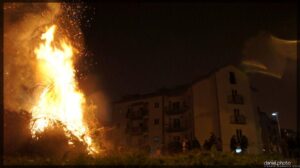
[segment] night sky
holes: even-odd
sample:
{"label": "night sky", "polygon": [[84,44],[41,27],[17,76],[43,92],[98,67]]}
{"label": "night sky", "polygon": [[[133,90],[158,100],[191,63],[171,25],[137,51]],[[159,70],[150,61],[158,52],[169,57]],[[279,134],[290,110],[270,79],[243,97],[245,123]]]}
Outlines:
{"label": "night sky", "polygon": [[[245,41],[263,31],[268,32],[280,38],[296,40],[297,36],[297,5],[290,3],[218,3],[161,3],[102,3],[88,4],[94,8],[95,13],[91,12],[86,14],[93,18],[89,26],[83,25],[86,48],[90,56],[86,60],[93,64],[89,68],[89,78],[98,80],[96,85],[112,100],[117,100],[125,95],[151,92],[163,87],[171,87],[188,83],[214,69],[229,63],[238,64],[242,57],[242,51]],[[279,84],[280,87],[286,84]]]}

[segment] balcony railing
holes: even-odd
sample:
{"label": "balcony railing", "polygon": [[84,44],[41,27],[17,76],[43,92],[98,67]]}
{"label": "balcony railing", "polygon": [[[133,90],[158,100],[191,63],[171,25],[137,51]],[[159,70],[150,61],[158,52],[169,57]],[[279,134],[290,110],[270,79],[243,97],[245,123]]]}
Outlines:
{"label": "balcony railing", "polygon": [[138,114],[132,113],[128,115],[128,119],[134,120],[138,120],[143,119],[144,115],[140,114]]}
{"label": "balcony railing", "polygon": [[127,117],[129,119],[134,120],[138,120],[143,119],[144,116],[148,115],[148,110],[146,109],[143,109],[135,111],[128,110]]}
{"label": "balcony railing", "polygon": [[166,131],[170,133],[175,132],[183,132],[187,130],[187,128],[185,127],[167,127]]}
{"label": "balcony railing", "polygon": [[244,104],[244,100],[242,96],[240,95],[229,95],[227,98],[229,104]]}
{"label": "balcony railing", "polygon": [[183,106],[185,107],[177,108],[169,108],[166,110],[166,114],[171,115],[181,114],[187,111],[188,107],[187,109],[187,106]]}
{"label": "balcony railing", "polygon": [[146,132],[148,131],[148,127],[147,126],[143,126],[141,127],[127,127],[126,129],[126,133],[130,134],[131,135],[141,135]]}
{"label": "balcony railing", "polygon": [[232,115],[230,118],[230,123],[233,124],[246,124],[246,117],[244,115],[240,115],[236,116]]}

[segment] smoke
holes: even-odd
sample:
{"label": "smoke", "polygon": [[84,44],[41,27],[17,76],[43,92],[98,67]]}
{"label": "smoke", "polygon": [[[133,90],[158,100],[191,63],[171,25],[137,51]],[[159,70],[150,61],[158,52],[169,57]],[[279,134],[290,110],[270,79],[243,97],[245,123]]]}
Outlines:
{"label": "smoke", "polygon": [[281,79],[283,75],[286,65],[287,59],[294,61],[297,59],[296,52],[297,54],[297,47],[298,41],[293,41],[283,40],[266,33],[261,33],[256,36],[249,39],[246,43],[243,51],[244,57],[242,63],[243,68],[248,72],[253,73],[259,73],[275,77]]}
{"label": "smoke", "polygon": [[25,110],[29,111],[36,101],[41,90],[46,83],[40,83],[39,77],[36,72],[36,58],[33,50],[37,47],[40,40],[40,36],[45,29],[55,23],[60,28],[57,36],[62,34],[71,40],[71,45],[77,50],[76,57],[77,59],[84,55],[83,35],[80,29],[81,21],[85,19],[82,13],[89,9],[82,3],[4,3],[4,108],[13,111]]}
{"label": "smoke", "polygon": [[4,3],[4,107],[11,110],[18,111],[22,109],[28,111],[34,101],[34,91],[40,84],[36,82],[35,67],[35,56],[33,51],[36,46],[41,32],[45,26],[54,22],[56,17],[61,14],[60,5],[57,3]]}

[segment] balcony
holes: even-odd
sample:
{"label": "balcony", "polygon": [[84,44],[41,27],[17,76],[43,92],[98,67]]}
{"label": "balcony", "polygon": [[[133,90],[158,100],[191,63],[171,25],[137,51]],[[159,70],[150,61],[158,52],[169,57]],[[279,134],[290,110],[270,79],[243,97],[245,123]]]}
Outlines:
{"label": "balcony", "polygon": [[143,119],[144,116],[145,115],[132,113],[128,115],[127,118],[133,120],[139,120]]}
{"label": "balcony", "polygon": [[167,127],[166,131],[170,133],[181,132],[183,132],[187,130],[187,128],[185,127]]}
{"label": "balcony", "polygon": [[169,115],[174,115],[181,114],[187,111],[188,107],[187,109],[187,106],[183,106],[185,107],[177,108],[169,108],[166,110],[166,114]]}
{"label": "balcony", "polygon": [[134,136],[141,135],[146,132],[148,131],[148,127],[147,126],[143,126],[141,127],[127,127],[126,129],[126,133],[127,133]]}
{"label": "balcony", "polygon": [[228,103],[231,104],[244,104],[244,100],[242,96],[240,95],[229,95],[227,98]]}
{"label": "balcony", "polygon": [[135,120],[139,120],[143,119],[147,114],[148,116],[148,110],[146,109],[141,109],[136,111],[128,110],[126,118],[127,117],[128,119]]}
{"label": "balcony", "polygon": [[236,116],[232,115],[230,118],[230,123],[233,124],[246,124],[246,117],[244,115],[240,115]]}

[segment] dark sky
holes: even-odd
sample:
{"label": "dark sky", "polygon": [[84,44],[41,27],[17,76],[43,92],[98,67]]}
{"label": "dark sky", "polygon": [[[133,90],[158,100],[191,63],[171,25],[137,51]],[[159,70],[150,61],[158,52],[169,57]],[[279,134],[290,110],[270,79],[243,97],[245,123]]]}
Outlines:
{"label": "dark sky", "polygon": [[[80,83],[86,83],[84,91],[92,93],[99,89],[112,100],[117,100],[124,95],[151,92],[163,87],[171,87],[188,83],[214,69],[223,65],[231,63],[239,63],[242,57],[242,51],[245,41],[262,31],[270,33],[280,38],[295,40],[297,36],[297,5],[290,3],[204,3],[164,3],[105,3],[89,4],[95,11],[88,13],[93,19],[88,26],[83,25],[86,47],[89,57],[84,59],[89,65],[87,79]],[[296,129],[297,98],[296,91],[296,62],[288,62],[285,74],[281,80],[260,76],[251,77],[253,83],[258,87],[264,88],[260,95],[260,99],[267,100],[266,105],[262,110],[269,112],[278,111],[280,115],[280,122],[282,127]]]}
{"label": "dark sky", "polygon": [[99,80],[99,84],[110,98],[115,100],[127,94],[143,93],[150,92],[162,87],[170,87],[187,83],[217,67],[230,63],[236,63],[241,59],[242,55],[241,51],[246,40],[251,37],[256,35],[261,31],[269,32],[278,37],[286,39],[295,39],[297,22],[296,18],[297,14],[297,7],[295,4],[281,3],[223,3],[135,3],[105,3],[89,4],[95,8],[95,14],[90,14],[93,18],[90,26],[84,26],[83,31],[85,37],[86,49],[91,53],[88,61],[96,63],[89,67],[90,74],[94,74]]}

